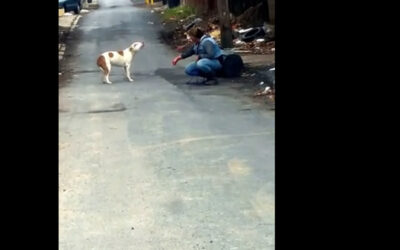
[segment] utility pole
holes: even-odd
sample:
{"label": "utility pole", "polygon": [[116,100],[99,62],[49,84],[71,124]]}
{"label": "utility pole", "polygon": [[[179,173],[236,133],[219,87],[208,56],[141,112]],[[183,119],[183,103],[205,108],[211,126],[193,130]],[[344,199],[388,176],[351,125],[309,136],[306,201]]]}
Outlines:
{"label": "utility pole", "polygon": [[233,47],[232,34],[232,29],[230,19],[229,5],[228,0],[217,0],[217,4],[219,17],[220,30],[221,34],[221,44],[223,48],[231,48]]}

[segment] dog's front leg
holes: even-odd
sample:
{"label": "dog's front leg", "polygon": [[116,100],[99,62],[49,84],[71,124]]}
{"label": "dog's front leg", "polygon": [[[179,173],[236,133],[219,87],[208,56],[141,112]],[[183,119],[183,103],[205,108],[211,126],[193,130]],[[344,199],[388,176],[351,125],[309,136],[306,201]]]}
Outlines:
{"label": "dog's front leg", "polygon": [[135,81],[131,78],[130,73],[130,64],[126,64],[128,65],[125,65],[124,70],[125,70],[126,76],[130,82],[131,82]]}

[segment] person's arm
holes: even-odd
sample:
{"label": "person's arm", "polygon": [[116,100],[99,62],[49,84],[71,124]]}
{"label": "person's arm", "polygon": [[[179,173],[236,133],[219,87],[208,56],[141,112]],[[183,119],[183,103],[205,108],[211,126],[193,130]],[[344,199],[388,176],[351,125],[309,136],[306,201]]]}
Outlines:
{"label": "person's arm", "polygon": [[172,64],[175,65],[176,65],[179,60],[184,59],[193,55],[194,53],[195,55],[194,46],[191,47],[191,48],[180,55],[179,55],[173,59]]}
{"label": "person's arm", "polygon": [[192,45],[188,50],[184,52],[180,55],[182,59],[184,59],[191,56],[195,54],[194,47],[194,45]]}

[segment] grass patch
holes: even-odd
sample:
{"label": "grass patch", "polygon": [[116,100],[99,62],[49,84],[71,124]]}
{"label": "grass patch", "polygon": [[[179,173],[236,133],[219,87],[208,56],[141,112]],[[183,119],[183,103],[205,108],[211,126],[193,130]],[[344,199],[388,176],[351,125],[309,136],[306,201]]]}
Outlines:
{"label": "grass patch", "polygon": [[166,9],[162,15],[162,17],[164,21],[171,20],[179,20],[184,19],[189,16],[195,14],[195,9],[191,7],[187,6],[180,6],[170,9]]}

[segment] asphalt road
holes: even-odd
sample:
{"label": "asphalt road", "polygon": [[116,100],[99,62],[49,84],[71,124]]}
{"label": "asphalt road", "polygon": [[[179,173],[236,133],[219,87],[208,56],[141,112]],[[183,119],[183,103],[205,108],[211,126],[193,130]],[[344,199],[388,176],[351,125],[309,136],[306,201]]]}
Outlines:
{"label": "asphalt road", "polygon": [[[134,7],[129,0],[101,0],[100,8],[84,16],[69,38],[59,90],[59,245],[61,250],[78,249],[122,249],[172,249],[274,249],[274,113],[245,94],[240,84],[223,80],[220,85],[198,87],[185,85],[186,78],[182,67],[193,59],[188,59],[179,62],[176,68],[170,64],[176,53],[158,39],[160,24],[148,9]],[[145,48],[136,55],[131,71],[135,81],[131,83],[124,79],[122,68],[113,68],[110,78],[112,85],[102,84],[100,72],[96,65],[96,57],[104,51],[125,49],[134,41],[145,41]]]}

